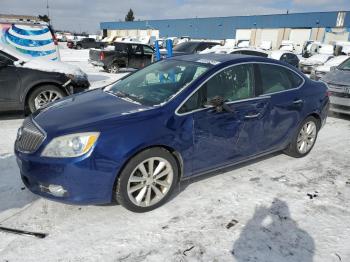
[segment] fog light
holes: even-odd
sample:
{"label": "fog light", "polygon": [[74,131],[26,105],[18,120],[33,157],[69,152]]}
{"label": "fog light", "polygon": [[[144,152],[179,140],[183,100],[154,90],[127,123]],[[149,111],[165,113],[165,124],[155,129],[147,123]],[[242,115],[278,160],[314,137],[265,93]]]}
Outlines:
{"label": "fog light", "polygon": [[40,187],[41,191],[45,192],[57,197],[62,197],[66,195],[67,194],[67,190],[66,190],[61,186],[59,185],[55,185],[51,184],[47,186],[45,186],[41,184]]}

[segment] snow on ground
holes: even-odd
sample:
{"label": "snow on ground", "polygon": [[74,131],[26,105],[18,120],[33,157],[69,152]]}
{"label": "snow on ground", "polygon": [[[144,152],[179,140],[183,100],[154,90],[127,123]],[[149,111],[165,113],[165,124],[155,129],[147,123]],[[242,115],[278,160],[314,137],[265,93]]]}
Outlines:
{"label": "snow on ground", "polygon": [[132,213],[117,205],[97,206],[70,206],[39,198],[24,189],[12,151],[16,130],[21,125],[21,120],[4,120],[0,122],[0,129],[6,141],[1,143],[0,164],[0,224],[4,226],[48,233],[48,237],[44,239],[36,239],[22,236],[0,233],[0,261],[213,261],[328,261],[350,261],[350,171],[350,119],[329,118],[312,152],[305,158],[295,159],[282,154],[276,154],[214,174],[181,184],[171,201],[158,209],[148,213],[138,214]]}
{"label": "snow on ground", "polygon": [[[141,214],[132,213],[117,205],[93,206],[74,206],[61,204],[37,197],[23,187],[13,151],[17,128],[21,125],[22,119],[0,120],[0,202],[0,222],[2,226],[48,233],[48,237],[41,239],[3,233],[0,232],[0,261],[183,261],[263,261],[270,262],[293,261],[323,261],[327,262],[350,261],[350,127],[350,118],[342,118],[330,117],[326,126],[322,129],[313,151],[305,158],[295,159],[282,154],[275,154],[213,174],[182,183],[168,203],[152,212]],[[100,79],[92,82],[95,87],[119,77],[97,71],[85,62],[86,51],[64,50],[62,59],[78,65],[93,79]]]}
{"label": "snow on ground", "polygon": [[105,72],[102,68],[93,66],[87,62],[89,58],[89,50],[87,49],[79,50],[69,49],[63,44],[65,43],[60,43],[60,49],[61,61],[80,67],[88,76],[88,78],[91,84],[91,88],[97,88],[105,86],[112,83],[116,81],[122,77],[129,73],[124,73],[112,74]]}

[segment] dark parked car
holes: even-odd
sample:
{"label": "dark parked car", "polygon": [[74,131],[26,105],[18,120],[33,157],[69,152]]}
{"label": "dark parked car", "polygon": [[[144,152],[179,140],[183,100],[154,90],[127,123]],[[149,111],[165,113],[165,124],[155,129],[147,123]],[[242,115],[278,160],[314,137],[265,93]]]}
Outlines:
{"label": "dark parked car", "polygon": [[[37,59],[36,60],[22,61],[15,57],[7,53],[0,51],[0,111],[24,111],[27,113],[33,112],[48,103],[55,101],[68,95],[82,91],[89,87],[89,83],[86,75],[78,68],[59,62],[49,61]],[[68,73],[55,72],[55,70],[60,71],[66,70]]]}
{"label": "dark parked car", "polygon": [[67,46],[68,48],[81,49],[98,48],[102,48],[106,46],[106,44],[102,42],[97,41],[93,38],[83,38],[83,39],[75,41],[76,40],[71,40],[67,42]]}
{"label": "dark parked car", "polygon": [[[216,45],[220,45],[220,44],[215,42],[201,41],[186,41],[188,42],[184,42],[177,45],[173,48],[173,56],[178,56],[182,55],[193,54],[198,53],[205,50],[205,49],[209,49]],[[166,57],[167,51],[161,51],[161,57],[164,58]]]}
{"label": "dark parked car", "polygon": [[285,62],[295,67],[298,67],[299,63],[299,58],[294,53],[287,51],[280,50],[272,51],[267,51],[258,49],[250,48],[238,48],[232,51],[231,50],[231,54],[239,54],[257,56],[263,57],[267,57],[284,62]]}
{"label": "dark parked car", "polygon": [[320,80],[328,84],[329,89],[331,106],[330,105],[330,110],[334,112],[346,114],[350,114],[350,57],[348,59],[338,66],[339,67],[332,68],[332,70],[323,77]]}
{"label": "dark parked car", "polygon": [[89,61],[92,65],[103,67],[107,71],[111,73],[117,73],[122,68],[131,68],[138,69],[144,67],[148,65],[152,62],[152,58],[154,53],[154,49],[147,45],[136,43],[116,42],[112,48],[113,49],[107,48],[105,50],[97,49],[91,49],[89,53]]}
{"label": "dark parked car", "polygon": [[44,197],[63,202],[93,204],[110,202],[116,198],[119,203],[132,211],[143,212],[151,210],[161,205],[168,199],[180,180],[212,171],[274,152],[283,151],[294,157],[305,157],[314,146],[320,128],[325,124],[329,102],[327,87],[324,83],[310,80],[295,68],[275,60],[251,56],[213,54],[203,55],[196,54],[164,59],[134,73],[104,89],[94,90],[67,98],[40,111],[25,120],[19,131],[15,146],[17,160],[24,183],[31,191]]}

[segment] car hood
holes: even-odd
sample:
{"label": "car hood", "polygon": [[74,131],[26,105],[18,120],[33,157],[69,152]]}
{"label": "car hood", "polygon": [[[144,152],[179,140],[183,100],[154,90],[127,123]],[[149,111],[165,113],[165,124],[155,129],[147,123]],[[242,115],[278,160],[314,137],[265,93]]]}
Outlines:
{"label": "car hood", "polygon": [[101,121],[125,117],[147,110],[154,108],[152,107],[144,106],[128,101],[106,92],[101,89],[96,89],[68,97],[37,111],[33,116],[36,123],[43,129],[48,131],[52,130],[55,132],[64,132],[70,130],[81,129],[99,124]]}
{"label": "car hood", "polygon": [[321,80],[329,84],[339,85],[343,85],[350,86],[350,71],[340,70],[335,70],[326,74]]}
{"label": "car hood", "polygon": [[19,61],[14,64],[18,67],[26,68],[48,72],[53,72],[60,73],[68,75],[72,75],[76,77],[87,79],[87,75],[77,66],[62,62],[57,61],[53,61],[42,58],[38,58],[27,61]]}

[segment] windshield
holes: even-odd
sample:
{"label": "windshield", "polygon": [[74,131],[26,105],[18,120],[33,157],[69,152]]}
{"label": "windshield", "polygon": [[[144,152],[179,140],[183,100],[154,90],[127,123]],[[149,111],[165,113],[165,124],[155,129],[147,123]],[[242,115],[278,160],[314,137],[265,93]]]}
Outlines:
{"label": "windshield", "polygon": [[149,106],[159,105],[167,101],[205,72],[211,67],[211,65],[192,62],[175,60],[171,59],[172,60],[162,60],[134,73],[127,77],[119,81],[107,89],[106,91],[114,94],[120,97],[129,99],[141,104]]}
{"label": "windshield", "polygon": [[347,59],[346,61],[341,64],[338,68],[338,69],[343,70],[350,71],[350,59]]}
{"label": "windshield", "polygon": [[180,44],[179,44],[173,48],[174,51],[179,52],[193,53],[195,49],[198,45],[198,42],[185,42]]}

